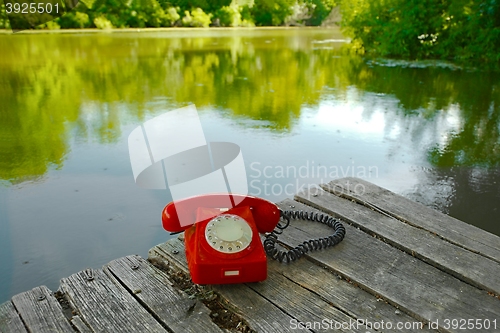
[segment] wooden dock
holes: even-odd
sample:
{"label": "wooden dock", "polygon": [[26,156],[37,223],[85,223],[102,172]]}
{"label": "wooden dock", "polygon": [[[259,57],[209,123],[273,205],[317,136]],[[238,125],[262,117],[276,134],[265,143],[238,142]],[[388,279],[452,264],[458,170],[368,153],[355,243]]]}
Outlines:
{"label": "wooden dock", "polygon": [[[322,190],[300,193],[292,200],[285,200],[278,205],[287,210],[322,211],[343,219],[347,231],[345,239],[333,248],[313,252],[289,265],[269,260],[267,281],[238,285],[198,286],[190,283],[182,239],[175,239],[151,248],[148,260],[135,255],[117,259],[96,270],[87,269],[62,280],[59,290],[55,293],[42,286],[13,297],[11,301],[0,305],[0,332],[277,332],[323,332],[500,332],[500,238],[367,182],[354,178],[343,178],[321,186]],[[320,223],[293,220],[278,240],[291,248],[306,239],[321,237],[332,231]]]}

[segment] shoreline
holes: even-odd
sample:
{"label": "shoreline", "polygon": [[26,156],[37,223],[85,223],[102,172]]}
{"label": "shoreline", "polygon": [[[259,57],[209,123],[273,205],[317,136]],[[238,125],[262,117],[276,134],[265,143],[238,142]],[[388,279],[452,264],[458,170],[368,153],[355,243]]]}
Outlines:
{"label": "shoreline", "polygon": [[73,29],[62,29],[48,30],[44,29],[34,30],[22,30],[18,32],[13,32],[12,30],[0,29],[0,35],[27,34],[74,34],[79,33],[83,34],[112,33],[121,32],[125,33],[150,32],[191,32],[195,31],[197,32],[204,31],[202,32],[217,31],[258,31],[281,30],[329,30],[340,30],[339,26],[290,26],[267,26],[263,27],[210,27],[206,28],[202,27],[171,27],[149,28],[124,28],[102,29],[95,28]]}

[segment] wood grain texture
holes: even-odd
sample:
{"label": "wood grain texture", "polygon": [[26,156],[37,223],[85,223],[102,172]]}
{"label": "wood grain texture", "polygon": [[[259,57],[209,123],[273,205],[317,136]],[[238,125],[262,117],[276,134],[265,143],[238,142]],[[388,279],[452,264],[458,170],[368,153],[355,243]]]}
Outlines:
{"label": "wood grain texture", "polygon": [[189,298],[187,294],[174,288],[166,273],[163,272],[144,259],[138,256],[129,256],[112,261],[104,266],[104,271],[112,275],[116,278],[126,287],[129,292],[133,294],[148,311],[152,313],[167,326],[172,332],[194,332],[192,333],[204,332],[208,333],[215,332],[224,332],[217,325],[213,323],[209,315],[210,311],[205,305],[198,300]]}
{"label": "wood grain texture", "polygon": [[296,200],[346,220],[368,233],[382,238],[392,245],[470,284],[500,295],[500,264],[483,256],[448,242],[444,241],[427,230],[415,227],[409,224],[383,214],[359,204],[320,190],[313,190],[315,195],[308,190],[296,195]]}
{"label": "wood grain texture", "polygon": [[72,324],[75,328],[77,332],[82,333],[92,333],[92,331],[83,321],[80,316],[76,315],[75,315],[71,318],[71,322]]}
{"label": "wood grain texture", "polygon": [[[219,294],[223,299],[226,305],[249,323],[250,327],[258,332],[309,332],[309,330],[303,329],[293,329],[290,324],[293,317],[289,314],[281,310],[268,300],[260,295],[244,284],[237,284],[235,285],[228,285],[212,286],[213,290]],[[189,275],[183,244],[179,239],[173,239],[166,243],[160,244],[151,249],[149,255],[149,259],[155,262],[163,262],[163,265],[175,265],[185,273]]]}
{"label": "wood grain texture", "polygon": [[366,202],[395,217],[408,223],[432,232],[446,240],[500,263],[500,238],[497,236],[471,225],[430,208],[395,194],[388,190],[373,184],[357,178],[342,178],[331,182],[323,187],[325,189],[336,195],[343,196],[347,196],[362,202]]}
{"label": "wood grain texture", "polygon": [[[270,270],[268,276],[267,280],[259,283],[248,283],[247,285],[263,297],[271,302],[283,311],[294,317],[298,321],[305,323],[318,323],[315,330],[324,330],[332,328],[335,322],[340,323],[347,323],[356,321],[356,319],[348,315],[334,306],[329,302],[313,292],[290,280],[275,270]],[[344,332],[354,332],[356,331],[348,327],[340,328],[335,331]]]}
{"label": "wood grain texture", "polygon": [[[394,307],[351,284],[344,280],[340,280],[332,273],[306,260],[287,265],[271,260],[269,264],[269,275],[266,281],[258,283],[250,283],[246,285],[263,297],[302,323],[322,323],[322,327],[317,327],[314,331],[324,331],[331,322],[348,323],[367,319],[372,322],[376,321],[412,323],[418,321]],[[182,265],[185,273],[188,273],[182,241],[172,240],[165,244],[161,244],[151,251],[151,257],[159,256],[157,250],[163,253],[165,260],[174,261]],[[261,312],[254,314],[258,302],[254,302],[252,298],[248,299],[243,298],[237,303],[240,303],[239,312],[244,312],[243,317],[250,321],[249,315],[262,316]],[[216,291],[222,295],[226,292],[239,294],[238,290],[242,288],[242,285],[215,286]],[[432,332],[423,325],[424,329],[406,330],[410,332]],[[389,329],[385,332],[399,332],[399,329]],[[350,332],[349,328],[337,330],[343,332]],[[323,320],[328,320],[326,325]]]}
{"label": "wood grain texture", "polygon": [[[345,239],[336,247],[308,253],[308,257],[312,260],[343,276],[372,294],[380,296],[404,312],[419,320],[426,322],[431,320],[451,318],[475,318],[492,320],[499,317],[500,302],[497,298],[490,296],[485,292],[461,281],[444,272],[385,243],[350,225],[345,225],[347,233]],[[306,239],[322,237],[332,230],[318,222],[298,221],[294,220],[289,227],[283,233],[279,238],[288,246],[294,246]],[[292,200],[284,200],[283,205],[293,206],[297,209],[318,211]],[[441,331],[457,331],[455,330],[446,330],[440,326]]]}
{"label": "wood grain texture", "polygon": [[[307,260],[299,260],[290,264],[282,264],[273,260],[269,260],[269,278],[272,282],[276,274],[280,274],[289,280],[289,284],[294,283],[310,291],[336,308],[347,314],[355,320],[370,320],[371,322],[412,323],[416,321],[414,318],[400,311],[380,298],[378,298],[322,267]],[[410,329],[404,331],[406,332],[435,332],[434,330],[430,330],[422,323],[423,329]],[[386,332],[400,332],[400,330],[394,329],[387,329]],[[289,290],[286,286],[283,290]]]}
{"label": "wood grain texture", "polygon": [[0,332],[5,333],[22,333],[27,332],[24,325],[22,321],[11,302],[9,301],[0,305]]}
{"label": "wood grain texture", "polygon": [[101,270],[93,270],[93,280],[87,280],[88,274],[84,271],[74,274],[67,278],[62,279],[60,289],[65,295],[73,308],[81,318],[93,332],[167,332],[153,316],[145,309],[140,304],[132,295],[115,280],[111,278]]}
{"label": "wood grain texture", "polygon": [[52,332],[74,332],[73,328],[63,313],[60,304],[49,289],[43,285],[26,292],[16,295],[12,298],[12,302],[27,328],[29,332]]}

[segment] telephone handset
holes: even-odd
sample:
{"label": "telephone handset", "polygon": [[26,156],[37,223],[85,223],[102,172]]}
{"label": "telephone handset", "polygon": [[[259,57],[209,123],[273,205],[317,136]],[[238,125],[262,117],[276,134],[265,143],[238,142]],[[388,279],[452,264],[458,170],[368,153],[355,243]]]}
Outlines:
{"label": "telephone handset", "polygon": [[[185,250],[192,281],[198,284],[225,284],[264,281],[267,277],[267,262],[266,253],[275,260],[290,262],[297,259],[308,251],[319,249],[338,244],[344,238],[345,229],[341,223],[334,218],[320,214],[282,211],[273,203],[260,198],[235,194],[213,194],[193,197],[169,203],[162,212],[162,223],[165,230],[175,233],[184,231]],[[288,226],[291,218],[299,218],[313,220],[327,224],[335,229],[335,233],[329,237],[322,238],[317,240],[309,240],[288,251],[280,251],[276,249],[277,238],[281,231]],[[259,233],[266,233],[266,238],[263,245],[260,239]],[[280,220],[285,221],[285,225],[280,224]]]}

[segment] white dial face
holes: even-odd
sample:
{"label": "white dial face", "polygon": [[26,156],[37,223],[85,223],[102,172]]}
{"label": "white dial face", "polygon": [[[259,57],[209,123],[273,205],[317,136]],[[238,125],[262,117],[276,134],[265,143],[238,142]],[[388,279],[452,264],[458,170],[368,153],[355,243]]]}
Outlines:
{"label": "white dial face", "polygon": [[222,214],[211,220],[207,225],[205,231],[205,236],[207,241],[211,247],[220,252],[231,254],[232,253],[237,253],[245,249],[250,245],[253,235],[252,230],[246,221],[242,218],[236,215],[226,214]]}

